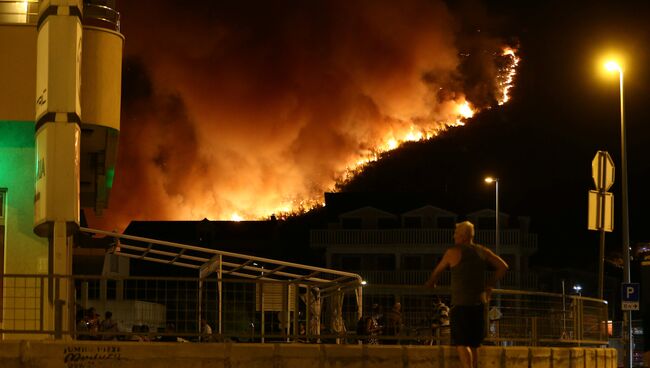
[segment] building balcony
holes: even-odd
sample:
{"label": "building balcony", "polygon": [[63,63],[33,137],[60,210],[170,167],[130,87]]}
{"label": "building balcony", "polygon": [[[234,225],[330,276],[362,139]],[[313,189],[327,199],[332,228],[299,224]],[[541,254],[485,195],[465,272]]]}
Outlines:
{"label": "building balcony", "polygon": [[[388,246],[407,247],[423,247],[442,246],[446,247],[453,244],[453,229],[371,229],[367,230],[359,229],[337,229],[335,230],[312,230],[310,234],[310,245],[314,248],[321,248],[345,246],[372,247],[384,247]],[[530,254],[537,250],[537,236],[517,229],[502,229],[500,233],[500,251],[513,251],[520,250]],[[495,230],[477,230],[475,238],[476,242],[494,249]]]}

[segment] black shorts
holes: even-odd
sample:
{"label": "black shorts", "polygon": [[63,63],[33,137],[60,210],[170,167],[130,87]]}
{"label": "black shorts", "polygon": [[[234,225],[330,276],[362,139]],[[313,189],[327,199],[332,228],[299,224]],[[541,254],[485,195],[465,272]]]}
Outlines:
{"label": "black shorts", "polygon": [[455,306],[451,308],[450,313],[451,337],[451,345],[460,346],[479,347],[485,336],[485,310],[483,304],[469,306]]}

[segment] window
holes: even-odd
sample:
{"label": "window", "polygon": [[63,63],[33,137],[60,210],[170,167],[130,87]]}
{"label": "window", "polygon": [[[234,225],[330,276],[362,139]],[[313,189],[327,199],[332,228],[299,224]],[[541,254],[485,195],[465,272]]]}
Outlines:
{"label": "window", "polygon": [[378,221],[378,228],[381,229],[389,229],[398,228],[398,223],[396,219],[390,218],[379,218]]}
{"label": "window", "polygon": [[342,221],[342,225],[343,229],[361,229],[361,227],[362,223],[360,218],[343,218]]}
{"label": "window", "polygon": [[359,256],[351,256],[343,255],[345,256],[341,256],[341,268],[345,271],[357,271],[361,270],[361,257]]}
{"label": "window", "polygon": [[422,217],[417,217],[409,216],[404,218],[404,227],[407,228],[421,228],[422,226]]}
{"label": "window", "polygon": [[376,270],[383,271],[390,271],[395,270],[395,255],[381,254],[376,256]]}
{"label": "window", "polygon": [[437,220],[437,227],[439,228],[443,228],[447,229],[456,227],[455,226],[455,217],[446,216],[444,217],[438,217]]}
{"label": "window", "polygon": [[496,225],[495,217],[480,217],[478,220],[478,228],[480,229],[484,229],[488,230],[490,229],[494,229]]}
{"label": "window", "polygon": [[418,270],[422,269],[422,257],[418,255],[404,255],[403,258],[402,269],[405,270],[409,271],[414,270]]}

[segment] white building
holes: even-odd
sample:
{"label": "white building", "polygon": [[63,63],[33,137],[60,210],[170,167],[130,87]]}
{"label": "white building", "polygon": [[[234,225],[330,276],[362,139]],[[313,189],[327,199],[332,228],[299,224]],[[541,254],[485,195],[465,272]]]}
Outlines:
{"label": "white building", "polygon": [[[335,222],[330,222],[327,229],[312,230],[310,236],[310,246],[314,249],[320,249],[324,252],[326,267],[358,273],[370,284],[395,285],[422,285],[428,278],[432,270],[447,248],[453,245],[453,235],[455,224],[459,219],[459,215],[450,211],[429,205],[398,213],[393,213],[371,206],[367,206],[338,214]],[[507,214],[500,213],[500,254],[511,267],[499,286],[508,289],[536,289],[537,283],[536,277],[528,271],[528,259],[537,249],[537,235],[529,232],[529,217],[519,217],[512,222]],[[475,241],[494,250],[495,236],[495,211],[486,209],[462,216],[476,225]],[[443,275],[442,286],[446,282]]]}

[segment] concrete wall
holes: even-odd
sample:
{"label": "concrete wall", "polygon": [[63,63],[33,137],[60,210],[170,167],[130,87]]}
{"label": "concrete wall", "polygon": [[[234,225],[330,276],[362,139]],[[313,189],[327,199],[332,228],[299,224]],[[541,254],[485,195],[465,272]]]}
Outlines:
{"label": "concrete wall", "polygon": [[[4,272],[8,274],[47,274],[48,240],[35,235],[33,231],[34,205],[35,148],[34,143],[34,122],[2,121],[0,115],[0,188],[7,188],[6,227],[4,249]],[[29,330],[38,328],[40,323],[38,311],[41,293],[40,284],[37,279],[17,279],[5,277],[2,294],[5,301],[10,297],[11,301],[3,303],[2,318],[2,328],[10,330]]]}
{"label": "concrete wall", "polygon": [[[383,346],[292,344],[230,344],[107,342],[4,341],[0,345],[0,367],[7,368],[96,368],[105,367],[128,368],[161,368],[165,367],[202,368],[397,368],[454,368],[460,365],[454,348],[433,346]],[[479,368],[616,368],[616,353],[615,349],[575,348],[538,348],[518,347],[512,348],[484,347],[479,350]]]}
{"label": "concrete wall", "polygon": [[7,188],[7,211],[6,216],[7,226],[5,246],[5,273],[35,274],[40,273],[47,273],[47,258],[48,244],[47,239],[37,237],[33,231],[34,205],[35,148],[34,137],[34,122],[3,121],[0,115],[0,188]]}
{"label": "concrete wall", "polygon": [[0,49],[2,53],[0,60],[0,81],[2,81],[2,88],[0,88],[0,120],[34,121],[35,116],[36,88],[36,41],[37,31],[35,25],[10,25],[2,24],[0,28]]}

